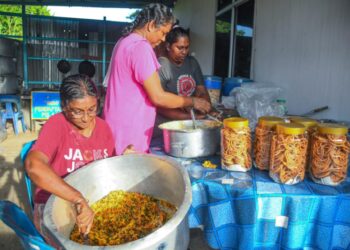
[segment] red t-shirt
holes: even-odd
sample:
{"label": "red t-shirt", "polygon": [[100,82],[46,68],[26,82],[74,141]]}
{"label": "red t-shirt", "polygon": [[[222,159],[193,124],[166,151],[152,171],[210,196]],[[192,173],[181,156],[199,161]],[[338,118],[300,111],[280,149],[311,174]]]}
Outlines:
{"label": "red t-shirt", "polygon": [[[76,128],[68,121],[62,113],[58,113],[58,114],[51,116],[42,128],[38,138],[31,150],[37,150],[43,153],[48,157],[50,166],[59,176],[64,177],[70,173],[92,161],[110,157],[115,155],[115,143],[110,129],[107,123],[98,117],[96,117],[96,125],[90,137],[88,138],[80,134]],[[46,203],[46,202],[50,195],[51,194],[39,188],[37,188],[35,192],[35,203]]]}

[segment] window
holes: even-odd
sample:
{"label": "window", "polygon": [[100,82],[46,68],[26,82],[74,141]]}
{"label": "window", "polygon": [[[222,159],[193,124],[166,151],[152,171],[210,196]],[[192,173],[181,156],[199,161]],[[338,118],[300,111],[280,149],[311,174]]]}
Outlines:
{"label": "window", "polygon": [[218,11],[222,9],[231,4],[232,4],[232,0],[218,0],[218,9],[217,9]]}
{"label": "window", "polygon": [[230,10],[221,15],[216,19],[215,30],[215,47],[214,70],[214,75],[222,77],[226,77],[228,74],[228,68],[230,56],[230,48],[231,30],[231,26],[232,10]]}
{"label": "window", "polygon": [[254,0],[245,3],[236,7],[235,12],[236,19],[235,26],[235,41],[234,64],[234,68],[233,75],[237,76],[250,78],[250,71],[252,52],[253,27],[254,11]]}
{"label": "window", "polygon": [[[215,45],[214,68],[214,74],[218,76],[225,77],[231,76],[250,77],[252,50],[253,30],[254,8],[254,0],[250,0],[242,3],[242,1],[235,1],[232,6],[232,8],[222,9],[232,3],[231,1],[218,0],[218,8],[222,10],[217,12],[215,31]],[[234,34],[232,34],[232,30],[234,30]]]}

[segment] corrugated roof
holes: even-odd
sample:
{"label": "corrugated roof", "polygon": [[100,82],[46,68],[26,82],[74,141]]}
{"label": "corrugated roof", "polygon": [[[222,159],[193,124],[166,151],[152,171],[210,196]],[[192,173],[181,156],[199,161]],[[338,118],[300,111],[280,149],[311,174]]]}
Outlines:
{"label": "corrugated roof", "polygon": [[168,6],[173,7],[176,0],[0,0],[0,4],[14,4],[37,5],[44,5],[67,6],[74,6],[97,7],[107,7],[128,8],[141,8],[147,4],[156,2],[165,4]]}

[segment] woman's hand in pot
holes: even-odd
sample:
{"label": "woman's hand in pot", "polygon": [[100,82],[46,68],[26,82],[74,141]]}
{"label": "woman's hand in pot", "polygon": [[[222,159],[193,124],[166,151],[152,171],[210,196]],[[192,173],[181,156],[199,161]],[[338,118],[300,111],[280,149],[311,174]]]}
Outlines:
{"label": "woman's hand in pot", "polygon": [[193,104],[193,108],[199,111],[204,114],[208,113],[211,109],[212,108],[210,102],[209,102],[203,98],[196,97],[192,97]]}
{"label": "woman's hand in pot", "polygon": [[76,212],[77,212],[76,223],[78,226],[80,233],[84,234],[85,235],[89,233],[93,223],[94,215],[95,215],[93,211],[88,204],[88,203],[84,198],[80,199],[73,204],[75,204]]}

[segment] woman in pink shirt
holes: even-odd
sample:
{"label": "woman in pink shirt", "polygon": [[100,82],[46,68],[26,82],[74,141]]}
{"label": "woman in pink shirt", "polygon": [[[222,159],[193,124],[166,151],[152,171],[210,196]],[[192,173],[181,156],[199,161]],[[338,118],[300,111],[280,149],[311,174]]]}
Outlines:
{"label": "woman in pink shirt", "polygon": [[125,148],[130,144],[134,145],[136,151],[148,152],[150,141],[152,136],[156,113],[156,107],[170,108],[191,107],[203,113],[209,112],[211,108],[210,103],[203,98],[195,97],[188,97],[180,96],[164,91],[161,85],[158,73],[160,66],[153,49],[155,47],[165,40],[166,34],[170,31],[175,20],[171,10],[163,4],[150,4],[140,11],[131,26],[126,29],[123,38],[120,39],[114,48],[108,72],[104,81],[108,84],[103,113],[103,117],[110,126],[116,143],[116,151],[118,155]]}

